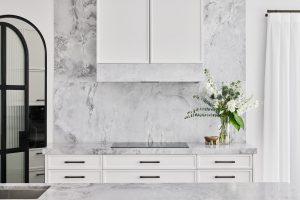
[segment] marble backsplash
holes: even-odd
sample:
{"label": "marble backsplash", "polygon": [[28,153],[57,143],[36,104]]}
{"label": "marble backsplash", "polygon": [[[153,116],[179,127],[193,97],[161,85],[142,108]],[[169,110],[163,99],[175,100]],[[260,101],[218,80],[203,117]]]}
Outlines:
{"label": "marble backsplash", "polygon": [[[218,131],[218,119],[203,118],[199,119],[184,120],[185,113],[197,103],[191,97],[201,89],[203,83],[96,83],[96,0],[54,0],[55,8],[55,62],[54,105],[54,143],[77,143],[123,141],[147,141],[148,139],[156,141],[174,141],[201,142],[204,135],[216,135]],[[204,8],[204,47],[205,67],[210,69],[215,78],[219,81],[245,80],[245,0],[203,0]],[[236,142],[245,142],[245,132],[232,134],[232,140]]]}

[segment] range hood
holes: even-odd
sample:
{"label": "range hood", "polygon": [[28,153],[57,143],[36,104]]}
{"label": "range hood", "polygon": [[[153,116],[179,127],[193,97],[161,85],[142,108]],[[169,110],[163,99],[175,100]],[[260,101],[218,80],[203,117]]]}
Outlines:
{"label": "range hood", "polygon": [[198,64],[100,64],[100,62],[97,66],[97,81],[100,82],[199,82],[202,72],[202,64],[196,63]]}

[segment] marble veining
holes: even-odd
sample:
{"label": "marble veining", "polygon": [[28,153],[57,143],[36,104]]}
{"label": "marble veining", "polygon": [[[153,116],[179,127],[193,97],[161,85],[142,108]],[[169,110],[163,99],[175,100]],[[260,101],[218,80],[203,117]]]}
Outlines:
{"label": "marble veining", "polygon": [[199,143],[188,143],[189,148],[111,148],[112,143],[91,143],[89,144],[56,144],[48,145],[47,149],[44,150],[44,153],[48,155],[138,155],[142,154],[149,155],[170,155],[174,154],[179,155],[187,155],[193,154],[206,155],[239,154],[257,154],[257,149],[251,145],[245,144],[240,144],[222,145],[210,146]]}
{"label": "marble veining", "polygon": [[[198,84],[192,83],[96,83],[96,0],[54,0],[55,8],[55,66],[54,99],[54,143],[78,143],[109,142],[146,141],[150,138],[157,142],[202,142],[205,135],[218,135],[219,120],[206,118],[186,120],[183,119],[187,111],[196,105],[191,96],[199,92],[199,88],[203,88],[203,83]],[[239,79],[245,82],[245,0],[203,0],[204,14],[203,32],[204,48],[204,67],[209,68],[218,81],[229,81]],[[238,133],[234,132],[231,136],[232,141],[245,143],[245,130]]]}
{"label": "marble veining", "polygon": [[[176,200],[242,200],[289,200],[296,200],[300,199],[300,191],[298,185],[292,185],[285,183],[257,183],[253,184],[247,183],[213,183],[209,184],[53,184],[38,200],[88,200],[118,200],[122,199],[127,200]],[[1,188],[16,188],[22,185],[14,185],[8,184],[0,187]],[[26,185],[27,189],[31,187],[30,185]]]}

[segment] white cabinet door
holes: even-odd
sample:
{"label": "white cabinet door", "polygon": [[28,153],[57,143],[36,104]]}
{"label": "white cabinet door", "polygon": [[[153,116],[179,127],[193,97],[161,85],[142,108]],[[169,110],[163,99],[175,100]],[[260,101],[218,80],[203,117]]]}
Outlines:
{"label": "white cabinet door", "polygon": [[30,106],[35,105],[45,105],[45,71],[39,70],[30,70],[29,73],[29,104]]}
{"label": "white cabinet door", "polygon": [[156,169],[154,170],[161,169],[166,169],[168,170],[173,169],[177,170],[182,169],[196,169],[196,156],[194,155],[104,155],[103,158],[103,168],[106,169],[135,169],[133,170],[142,169],[147,169],[151,170]]}
{"label": "white cabinet door", "polygon": [[48,161],[48,169],[67,170],[100,170],[102,167],[101,158],[103,157],[96,155],[50,155],[52,156],[48,156],[47,163]]}
{"label": "white cabinet door", "polygon": [[151,4],[151,11],[150,16],[151,26],[150,30],[151,46],[151,63],[201,63],[201,13],[201,0],[150,0]]}
{"label": "white cabinet door", "polygon": [[194,170],[103,170],[103,183],[195,183],[196,181],[196,171]]}
{"label": "white cabinet door", "polygon": [[29,171],[29,183],[45,183],[45,170],[43,169],[39,169],[41,170],[35,170]]}
{"label": "white cabinet door", "polygon": [[237,182],[249,183],[252,182],[252,171],[250,170],[240,170],[236,171],[232,170],[198,170],[198,182],[201,183],[213,183],[220,182],[224,183]]}
{"label": "white cabinet door", "polygon": [[49,170],[48,173],[48,183],[101,183],[101,171],[93,171],[77,170],[79,171],[73,170]]}
{"label": "white cabinet door", "polygon": [[97,47],[98,45],[97,60],[98,63],[149,63],[149,0],[97,0],[97,7],[98,18],[97,23]]}
{"label": "white cabinet door", "polygon": [[251,169],[252,167],[252,156],[250,155],[202,155],[198,155],[197,159],[198,165],[198,169]]}
{"label": "white cabinet door", "polygon": [[45,155],[43,155],[42,151],[44,150],[42,149],[30,149],[29,152],[29,166],[31,170],[35,170],[43,168],[45,168]]}

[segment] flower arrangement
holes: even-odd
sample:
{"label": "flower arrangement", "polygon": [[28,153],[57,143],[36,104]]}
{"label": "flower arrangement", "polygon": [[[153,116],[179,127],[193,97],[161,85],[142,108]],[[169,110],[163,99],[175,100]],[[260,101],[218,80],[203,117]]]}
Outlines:
{"label": "flower arrangement", "polygon": [[196,95],[192,97],[203,102],[207,106],[196,108],[188,112],[185,119],[196,117],[219,117],[221,122],[219,140],[220,143],[228,143],[229,132],[228,128],[230,123],[236,130],[244,129],[245,125],[242,116],[247,111],[258,107],[258,101],[253,100],[253,97],[246,97],[241,88],[241,81],[232,82],[227,85],[226,86],[223,82],[221,87],[218,86],[211,75],[207,69],[204,69],[204,73],[207,79],[206,90],[202,96]]}

